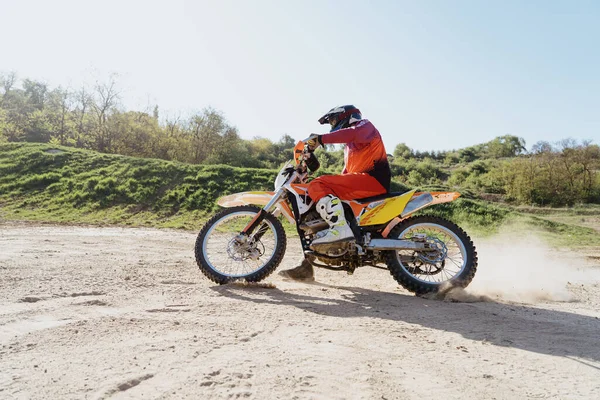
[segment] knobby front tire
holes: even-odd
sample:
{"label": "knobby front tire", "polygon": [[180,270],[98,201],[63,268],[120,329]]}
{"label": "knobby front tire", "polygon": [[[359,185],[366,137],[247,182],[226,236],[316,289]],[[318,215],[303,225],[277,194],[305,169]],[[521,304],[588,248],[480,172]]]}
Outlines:
{"label": "knobby front tire", "polygon": [[[255,260],[247,259],[243,261],[239,261],[237,253],[232,256],[231,247],[231,241],[255,215],[261,211],[260,207],[249,205],[223,209],[212,217],[202,228],[196,240],[195,247],[195,255],[197,264],[200,270],[207,278],[216,283],[223,284],[235,281],[258,282],[269,276],[278,266],[281,262],[285,253],[287,241],[284,229],[280,221],[271,214],[266,214],[263,222],[271,232],[274,244],[270,254],[263,254],[258,260],[265,263],[253,270],[243,271],[227,271],[217,265],[216,260],[222,260],[224,265],[231,264],[235,262],[252,264]],[[213,235],[222,244],[210,250],[208,244]],[[223,226],[228,221],[238,217],[246,218],[238,224],[233,223],[229,228]]]}

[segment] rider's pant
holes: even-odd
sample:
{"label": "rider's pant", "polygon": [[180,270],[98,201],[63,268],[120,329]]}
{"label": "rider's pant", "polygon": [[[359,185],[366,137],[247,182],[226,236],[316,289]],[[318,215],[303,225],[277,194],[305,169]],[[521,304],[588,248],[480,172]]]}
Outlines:
{"label": "rider's pant", "polygon": [[363,173],[356,174],[332,175],[325,175],[315,179],[308,184],[308,193],[312,200],[316,202],[325,196],[331,194],[343,200],[352,200],[374,196],[386,193],[387,191],[375,178],[367,174]]}

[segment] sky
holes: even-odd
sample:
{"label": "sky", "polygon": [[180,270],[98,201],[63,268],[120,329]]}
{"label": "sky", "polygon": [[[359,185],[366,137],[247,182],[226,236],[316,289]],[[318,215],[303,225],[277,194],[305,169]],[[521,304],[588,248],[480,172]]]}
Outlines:
{"label": "sky", "polygon": [[76,88],[116,76],[124,108],[144,110],[158,104],[161,116],[185,116],[209,106],[220,110],[243,138],[266,137],[276,141],[285,133],[299,139],[328,130],[316,120],[335,105],[354,104],[379,130],[390,154],[399,142],[420,150],[450,150],[477,144],[508,134],[524,137],[528,147],[541,140],[553,142],[569,137],[600,143],[600,1],[515,1],[420,0],[416,1],[236,0],[155,1],[151,0],[0,0],[0,72],[15,71],[19,77],[45,81],[48,85]]}

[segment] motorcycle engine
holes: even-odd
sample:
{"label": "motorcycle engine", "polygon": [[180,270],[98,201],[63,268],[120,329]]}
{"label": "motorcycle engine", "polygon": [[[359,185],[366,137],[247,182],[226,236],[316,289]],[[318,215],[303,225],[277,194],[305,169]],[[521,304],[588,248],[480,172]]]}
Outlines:
{"label": "motorcycle engine", "polygon": [[[300,227],[304,232],[307,239],[312,240],[318,238],[320,233],[324,233],[329,227],[326,221],[323,220],[317,212],[313,210],[306,214]],[[325,256],[334,258],[344,256],[349,250],[348,243],[340,243],[336,244],[326,244],[314,246],[310,246],[313,251]]]}
{"label": "motorcycle engine", "polygon": [[311,244],[310,248],[319,254],[323,255],[328,257],[335,258],[341,257],[347,254],[350,248],[350,243],[346,242],[334,244],[324,244],[312,246]]}

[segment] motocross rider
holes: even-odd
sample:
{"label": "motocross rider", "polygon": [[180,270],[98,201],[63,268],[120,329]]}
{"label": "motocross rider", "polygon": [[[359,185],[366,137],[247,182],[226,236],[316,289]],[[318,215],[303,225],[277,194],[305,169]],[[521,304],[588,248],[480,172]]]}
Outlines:
{"label": "motocross rider", "polygon": [[[361,111],[351,104],[333,108],[318,120],[321,125],[330,123],[331,129],[329,134],[311,134],[305,141],[310,151],[314,152],[318,147],[327,144],[345,144],[344,155],[345,165],[341,175],[328,175],[317,178],[308,184],[308,193],[311,199],[316,202],[316,209],[320,215],[329,225],[329,229],[318,234],[312,245],[328,244],[355,240],[354,235],[345,217],[341,200],[354,200],[384,194],[390,190],[391,173],[384,144],[379,132],[371,122],[362,118]],[[305,257],[298,267],[280,272],[283,277],[298,280],[314,280],[314,272],[312,266]]]}

